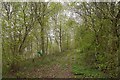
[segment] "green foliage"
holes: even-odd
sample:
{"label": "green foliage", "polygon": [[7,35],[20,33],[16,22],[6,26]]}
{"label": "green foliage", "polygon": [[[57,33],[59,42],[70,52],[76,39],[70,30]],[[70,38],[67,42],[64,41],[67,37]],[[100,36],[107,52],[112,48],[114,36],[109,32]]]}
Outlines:
{"label": "green foliage", "polygon": [[85,77],[94,78],[104,78],[108,76],[103,75],[105,74],[100,71],[94,69],[90,69],[84,66],[79,67],[81,66],[79,65],[74,65],[72,69],[72,71],[75,76],[79,78],[80,75],[81,77],[81,75]]}
{"label": "green foliage", "polygon": [[23,60],[21,56],[14,56],[7,53],[6,54],[2,56],[3,61],[2,59],[3,63],[3,67],[4,65],[3,70],[3,75],[7,74],[12,71],[16,71],[17,72],[19,70],[20,64],[22,61]]}

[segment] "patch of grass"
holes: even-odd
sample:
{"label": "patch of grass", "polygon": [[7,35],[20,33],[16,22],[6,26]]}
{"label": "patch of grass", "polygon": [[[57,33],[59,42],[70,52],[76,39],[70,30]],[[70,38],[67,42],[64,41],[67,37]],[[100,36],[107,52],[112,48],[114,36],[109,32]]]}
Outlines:
{"label": "patch of grass", "polygon": [[51,65],[52,62],[54,62],[53,58],[52,58],[45,56],[43,59],[43,57],[35,58],[33,63],[32,60],[34,59],[29,59],[24,61],[23,63],[22,61],[22,66],[27,68],[28,69],[38,67],[45,65]]}
{"label": "patch of grass", "polygon": [[91,78],[105,78],[106,77],[105,74],[100,71],[99,71],[95,69],[91,69],[87,67],[79,65],[75,64],[77,65],[73,65],[72,68],[72,73],[77,77],[82,77],[80,76],[84,77],[88,78],[86,77]]}

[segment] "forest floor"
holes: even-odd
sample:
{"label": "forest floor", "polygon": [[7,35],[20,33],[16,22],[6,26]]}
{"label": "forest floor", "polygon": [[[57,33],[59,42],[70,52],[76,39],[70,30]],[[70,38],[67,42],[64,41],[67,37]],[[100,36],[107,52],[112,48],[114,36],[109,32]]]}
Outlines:
{"label": "forest floor", "polygon": [[34,63],[33,60],[33,59],[26,60],[22,62],[21,67],[19,72],[9,73],[5,76],[8,77],[13,77],[28,78],[74,78],[89,77],[102,77],[104,76],[103,73],[102,73],[98,71],[89,69],[85,69],[85,66],[83,66],[80,64],[77,63],[81,61],[78,61],[77,57],[79,56],[74,54],[76,53],[73,51],[67,50],[69,51],[66,51],[62,53],[59,53],[55,54],[57,53],[47,55],[42,57],[38,57],[34,59]]}

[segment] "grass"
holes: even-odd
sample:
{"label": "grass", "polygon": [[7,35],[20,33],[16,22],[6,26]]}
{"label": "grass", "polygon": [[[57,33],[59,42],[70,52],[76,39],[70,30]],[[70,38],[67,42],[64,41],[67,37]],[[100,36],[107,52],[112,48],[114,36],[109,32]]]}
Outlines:
{"label": "grass", "polygon": [[72,66],[72,72],[75,76],[77,78],[85,77],[86,78],[106,78],[107,76],[107,75],[100,71],[96,69],[92,68],[89,67],[91,66],[86,66],[86,64],[84,64],[84,55],[85,57],[84,53],[82,53],[78,51],[79,52],[74,51],[74,55],[76,56],[75,62]]}
{"label": "grass", "polygon": [[95,69],[91,69],[87,67],[78,65],[73,65],[72,69],[72,73],[75,75],[76,75],[77,78],[82,77],[80,76],[84,77],[88,78],[86,77],[91,78],[105,78],[105,76],[102,72]]}

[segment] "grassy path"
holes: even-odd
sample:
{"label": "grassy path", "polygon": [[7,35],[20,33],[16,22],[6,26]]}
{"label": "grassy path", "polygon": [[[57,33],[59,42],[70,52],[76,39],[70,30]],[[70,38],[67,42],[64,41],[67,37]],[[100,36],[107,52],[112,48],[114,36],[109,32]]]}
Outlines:
{"label": "grassy path", "polygon": [[48,55],[43,58],[35,58],[35,62],[33,64],[32,60],[25,61],[23,65],[24,65],[24,68],[21,69],[20,72],[18,72],[17,76],[21,77],[36,78],[45,78],[43,77],[52,78],[73,78],[74,76],[71,71],[72,71],[72,65],[74,62],[74,57],[72,53],[70,52],[72,51],[67,51],[62,53],[56,54],[54,54]]}
{"label": "grassy path", "polygon": [[34,59],[34,63],[32,60],[33,59],[26,60],[22,62],[21,63],[21,68],[19,72],[13,73],[8,73],[10,74],[5,76],[9,77],[7,76],[12,77],[29,78],[73,78],[90,77],[98,77],[96,78],[101,77],[103,77],[102,73],[96,70],[90,69],[82,65],[83,61],[82,63],[82,58],[79,57],[83,55],[78,54],[74,51],[70,51],[70,50],[62,53],[58,53],[47,55],[43,57],[39,57]]}

